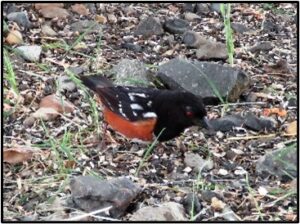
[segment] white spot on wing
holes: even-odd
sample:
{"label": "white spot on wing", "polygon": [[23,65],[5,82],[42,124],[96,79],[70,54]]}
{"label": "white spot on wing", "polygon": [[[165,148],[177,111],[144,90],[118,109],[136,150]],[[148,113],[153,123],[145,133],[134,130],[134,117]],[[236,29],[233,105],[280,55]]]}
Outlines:
{"label": "white spot on wing", "polygon": [[151,107],[152,105],[152,101],[149,101],[147,104],[147,106]]}
{"label": "white spot on wing", "polygon": [[143,113],[143,117],[146,118],[156,118],[157,117],[156,113],[152,112],[146,112],[148,113]]}
{"label": "white spot on wing", "polygon": [[127,118],[126,114],[123,112],[123,109],[121,103],[118,104],[120,114],[124,117]]}
{"label": "white spot on wing", "polygon": [[146,98],[146,95],[143,93],[134,93],[134,95],[144,98]]}
{"label": "white spot on wing", "polygon": [[133,111],[132,111],[134,116],[137,116],[137,113]]}
{"label": "white spot on wing", "polygon": [[146,94],[142,93],[138,93],[130,92],[132,93],[128,93],[129,97],[131,101],[135,101],[135,96],[142,97],[140,98],[145,98],[148,96]]}
{"label": "white spot on wing", "polygon": [[129,93],[129,97],[131,101],[135,101],[135,97],[133,96]]}
{"label": "white spot on wing", "polygon": [[131,109],[136,110],[143,110],[143,107],[141,105],[137,104],[130,104]]}

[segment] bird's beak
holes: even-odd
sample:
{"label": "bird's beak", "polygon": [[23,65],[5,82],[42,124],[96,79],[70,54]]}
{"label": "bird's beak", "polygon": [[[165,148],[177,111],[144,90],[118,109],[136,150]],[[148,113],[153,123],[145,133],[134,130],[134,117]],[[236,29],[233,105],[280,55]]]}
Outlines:
{"label": "bird's beak", "polygon": [[214,130],[213,126],[210,124],[208,119],[206,118],[208,117],[203,117],[202,119],[197,121],[196,124],[208,130]]}

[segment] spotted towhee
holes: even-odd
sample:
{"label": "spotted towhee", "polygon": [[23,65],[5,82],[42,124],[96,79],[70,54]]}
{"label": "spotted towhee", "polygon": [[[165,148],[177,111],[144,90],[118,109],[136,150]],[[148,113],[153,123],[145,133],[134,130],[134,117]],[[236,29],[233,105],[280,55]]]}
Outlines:
{"label": "spotted towhee", "polygon": [[166,141],[176,137],[187,128],[194,125],[200,125],[208,129],[210,126],[206,118],[206,111],[201,98],[196,96],[191,93],[183,91],[165,90],[126,86],[116,86],[106,78],[102,76],[81,76],[82,83],[97,93],[104,108],[103,113],[105,121],[115,130],[122,134],[127,138],[136,139],[144,141],[152,141],[157,135],[159,141]]}

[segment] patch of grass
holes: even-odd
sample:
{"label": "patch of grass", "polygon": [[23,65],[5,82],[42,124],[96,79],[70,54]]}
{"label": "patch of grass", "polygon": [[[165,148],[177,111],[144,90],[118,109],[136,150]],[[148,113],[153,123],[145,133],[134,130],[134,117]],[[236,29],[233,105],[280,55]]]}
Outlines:
{"label": "patch of grass", "polygon": [[4,49],[4,71],[5,77],[7,80],[10,86],[16,95],[19,95],[19,91],[17,86],[16,77],[10,58],[6,49]]}
{"label": "patch of grass", "polygon": [[36,145],[39,147],[50,147],[53,152],[54,152],[56,163],[58,170],[59,173],[63,175],[65,174],[69,174],[72,170],[71,168],[66,167],[64,162],[65,160],[69,161],[73,161],[76,163],[78,163],[75,156],[73,155],[77,152],[76,151],[73,146],[73,142],[72,133],[66,130],[65,131],[62,137],[63,138],[55,138],[51,136],[48,129],[44,123],[42,119],[40,119],[41,124],[49,140],[45,140],[44,144]]}
{"label": "patch of grass", "polygon": [[293,15],[293,12],[286,11],[286,10],[275,5],[275,3],[264,3],[263,2],[262,7],[265,10],[269,10],[273,12],[275,14],[285,15],[285,14],[289,15]]}
{"label": "patch of grass", "polygon": [[232,28],[231,29],[230,18],[231,8],[231,4],[229,3],[225,4],[223,2],[220,6],[221,13],[224,19],[225,33],[226,43],[228,58],[228,60],[231,66],[233,65],[233,64],[234,44]]}
{"label": "patch of grass", "polygon": [[195,208],[194,210],[195,204],[195,197],[196,189],[194,181],[193,184],[192,190],[193,194],[193,197],[191,209],[189,212],[190,217],[190,221],[195,221],[195,217],[193,216],[195,216],[194,212]]}
{"label": "patch of grass", "polygon": [[[211,183],[207,181],[203,178],[202,177],[201,172],[201,168],[198,173],[197,178],[195,182],[193,182],[193,194],[197,194],[197,192],[201,191],[210,190],[208,191],[213,191],[216,189],[225,189],[225,186],[224,186],[220,184]],[[195,221],[197,218],[199,214],[195,215],[194,212],[195,203],[195,199],[193,198],[191,211],[190,212],[190,221]]]}
{"label": "patch of grass", "polygon": [[98,134],[100,133],[100,126],[99,117],[100,119],[99,113],[97,108],[97,104],[93,98],[94,97],[91,97],[87,90],[87,89],[82,83],[80,79],[72,72],[68,69],[66,67],[65,71],[68,76],[76,85],[77,86],[86,93],[86,97],[91,107],[91,112],[93,121],[93,125],[94,124]]}
{"label": "patch of grass", "polygon": [[63,40],[60,40],[55,42],[49,43],[45,43],[43,44],[43,48],[46,50],[58,49],[62,49],[66,50],[68,48],[68,44]]}
{"label": "patch of grass", "polygon": [[100,49],[101,49],[101,47],[103,43],[102,41],[103,33],[102,26],[101,29],[97,37],[98,41],[97,39],[97,44],[95,49],[96,51]]}
{"label": "patch of grass", "polygon": [[135,176],[138,176],[140,170],[144,165],[145,161],[148,161],[151,156],[152,155],[150,155],[154,148],[158,142],[158,139],[161,134],[162,134],[165,129],[162,129],[161,131],[151,144],[149,146],[146,151],[146,153],[145,153],[143,158],[140,162],[135,174]]}
{"label": "patch of grass", "polygon": [[249,177],[247,172],[245,178],[245,179],[248,191],[254,202],[256,209],[261,220],[262,221],[264,221],[263,215],[261,210],[262,210],[260,206],[254,196],[254,191],[251,187],[249,181]]}
{"label": "patch of grass", "polygon": [[40,69],[47,73],[51,72],[51,70],[50,66],[44,63],[40,63],[36,62],[35,63],[39,69]]}

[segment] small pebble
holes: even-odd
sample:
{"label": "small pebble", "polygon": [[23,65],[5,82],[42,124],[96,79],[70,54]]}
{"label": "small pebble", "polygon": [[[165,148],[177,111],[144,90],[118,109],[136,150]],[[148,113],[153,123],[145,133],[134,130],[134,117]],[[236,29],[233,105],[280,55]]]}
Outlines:
{"label": "small pebble", "polygon": [[23,124],[25,128],[28,128],[32,127],[35,121],[35,118],[31,116],[29,117],[28,117],[24,120]]}

